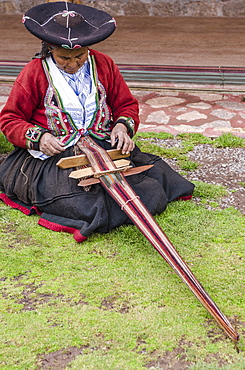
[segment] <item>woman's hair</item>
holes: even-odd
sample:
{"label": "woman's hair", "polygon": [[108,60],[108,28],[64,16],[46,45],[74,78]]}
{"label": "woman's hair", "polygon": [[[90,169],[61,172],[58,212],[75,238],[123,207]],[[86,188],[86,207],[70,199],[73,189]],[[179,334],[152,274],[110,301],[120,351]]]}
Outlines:
{"label": "woman's hair", "polygon": [[51,49],[55,48],[46,42],[44,41],[42,41],[41,46],[41,51],[37,53],[36,53],[33,59],[38,58],[43,58],[41,59],[48,57],[50,54],[50,49]]}
{"label": "woman's hair", "polygon": [[[42,41],[41,46],[41,51],[35,54],[36,55],[32,58],[34,59],[39,58],[43,59],[49,56],[50,56],[51,52],[50,50],[52,50],[56,48],[59,48],[59,46],[52,45],[44,41]],[[87,46],[88,48],[91,46]]]}

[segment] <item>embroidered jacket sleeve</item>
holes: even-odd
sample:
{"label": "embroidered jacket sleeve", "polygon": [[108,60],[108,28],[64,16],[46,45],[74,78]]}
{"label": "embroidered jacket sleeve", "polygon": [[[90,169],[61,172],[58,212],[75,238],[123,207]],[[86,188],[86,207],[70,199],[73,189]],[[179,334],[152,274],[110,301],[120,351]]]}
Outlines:
{"label": "embroidered jacket sleeve", "polygon": [[117,66],[110,57],[97,51],[91,50],[91,54],[94,55],[96,63],[98,74],[98,78],[101,82],[105,88],[107,93],[107,103],[112,110],[113,120],[115,122],[121,122],[125,124],[128,128],[132,137],[137,130],[139,125],[139,109],[137,99],[133,97]]}
{"label": "embroidered jacket sleeve", "polygon": [[41,64],[41,60],[35,58],[24,67],[14,84],[9,97],[0,115],[0,128],[3,133],[12,144],[20,147],[36,149],[36,144],[39,140],[42,134],[47,131],[43,102],[45,93],[47,89],[47,81]]}

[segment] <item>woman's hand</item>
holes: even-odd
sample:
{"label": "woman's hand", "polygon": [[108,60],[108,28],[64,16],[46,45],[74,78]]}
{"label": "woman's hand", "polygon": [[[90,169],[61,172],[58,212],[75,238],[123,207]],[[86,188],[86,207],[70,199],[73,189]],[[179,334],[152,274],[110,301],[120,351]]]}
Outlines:
{"label": "woman's hand", "polygon": [[116,141],[118,140],[117,145],[117,149],[119,150],[121,149],[122,150],[122,154],[128,154],[134,149],[135,145],[134,143],[127,133],[127,127],[123,124],[118,122],[112,130],[111,135],[111,145],[112,147],[116,145]]}
{"label": "woman's hand", "polygon": [[64,144],[60,142],[58,138],[54,137],[52,134],[45,132],[41,137],[39,145],[40,151],[49,156],[52,156],[61,152],[65,150]]}

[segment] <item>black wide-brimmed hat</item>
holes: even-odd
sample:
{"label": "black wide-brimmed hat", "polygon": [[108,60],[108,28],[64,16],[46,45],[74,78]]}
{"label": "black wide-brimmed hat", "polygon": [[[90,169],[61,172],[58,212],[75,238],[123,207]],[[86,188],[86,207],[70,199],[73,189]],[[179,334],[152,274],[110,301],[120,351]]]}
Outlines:
{"label": "black wide-brimmed hat", "polygon": [[88,46],[102,41],[111,35],[114,31],[116,26],[115,21],[108,13],[88,6],[62,1],[58,2],[54,2],[46,3],[33,7],[27,11],[23,18],[23,22],[28,31],[40,39],[48,43],[70,49],[74,49],[80,47]]}

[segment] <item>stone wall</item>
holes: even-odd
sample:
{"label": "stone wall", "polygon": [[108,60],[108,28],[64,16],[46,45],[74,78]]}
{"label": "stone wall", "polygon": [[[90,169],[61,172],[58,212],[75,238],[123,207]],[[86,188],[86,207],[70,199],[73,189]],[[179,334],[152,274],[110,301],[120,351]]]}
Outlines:
{"label": "stone wall", "polygon": [[[174,16],[213,17],[245,17],[245,0],[80,0],[80,3],[86,5],[94,7],[108,12],[114,16],[157,16],[170,17]],[[31,7],[43,3],[45,0],[0,0],[0,14],[21,14]]]}

